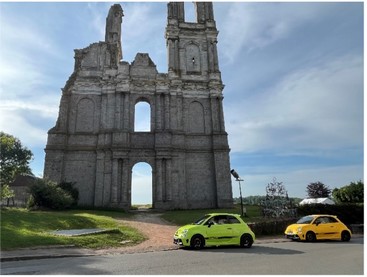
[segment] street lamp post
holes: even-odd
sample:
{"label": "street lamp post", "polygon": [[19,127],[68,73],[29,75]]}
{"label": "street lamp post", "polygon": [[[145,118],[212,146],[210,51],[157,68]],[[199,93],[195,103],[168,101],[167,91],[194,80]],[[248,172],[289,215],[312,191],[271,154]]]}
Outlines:
{"label": "street lamp post", "polygon": [[243,207],[242,193],[241,188],[241,184],[240,182],[244,180],[242,179],[241,179],[237,172],[233,169],[230,171],[234,178],[235,176],[236,180],[237,182],[238,180],[239,184],[240,198],[241,210],[241,214],[242,218],[244,216]]}

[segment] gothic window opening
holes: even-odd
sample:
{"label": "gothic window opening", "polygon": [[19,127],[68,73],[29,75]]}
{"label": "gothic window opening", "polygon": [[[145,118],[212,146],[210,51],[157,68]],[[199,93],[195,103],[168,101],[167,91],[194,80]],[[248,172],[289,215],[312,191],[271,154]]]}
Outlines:
{"label": "gothic window opening", "polygon": [[135,164],[132,170],[131,194],[131,205],[134,206],[146,205],[151,206],[153,202],[152,191],[153,191],[152,186],[152,169],[149,164],[144,162],[139,163]]}
{"label": "gothic window opening", "polygon": [[201,68],[200,51],[199,46],[193,43],[189,43],[191,44],[186,45],[185,49],[186,59],[186,69],[188,74],[200,73]]}
{"label": "gothic window opening", "polygon": [[185,19],[185,23],[186,22],[196,23],[197,21],[196,12],[194,4],[190,2],[184,2]]}
{"label": "gothic window opening", "polygon": [[94,102],[91,100],[87,98],[82,98],[78,103],[77,107],[76,124],[75,131],[78,132],[93,132],[94,126]]}
{"label": "gothic window opening", "polygon": [[136,103],[135,108],[134,129],[135,132],[150,132],[151,130],[151,108],[149,103],[144,101],[139,101],[141,102]]}
{"label": "gothic window opening", "polygon": [[192,133],[202,134],[205,133],[205,124],[204,113],[204,109],[201,103],[197,101],[195,101],[190,104],[189,109],[189,132]]}

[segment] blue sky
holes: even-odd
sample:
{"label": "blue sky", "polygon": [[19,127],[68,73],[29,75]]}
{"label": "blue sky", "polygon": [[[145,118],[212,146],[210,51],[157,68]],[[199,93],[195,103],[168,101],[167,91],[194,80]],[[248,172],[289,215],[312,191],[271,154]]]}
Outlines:
{"label": "blue sky", "polygon": [[[229,141],[231,165],[244,180],[242,191],[243,196],[265,194],[265,186],[275,178],[284,184],[290,197],[306,197],[306,187],[309,183],[319,181],[333,189],[363,179],[363,106],[364,102],[363,79],[363,2],[305,2],[264,3],[248,2],[214,2],[214,15],[219,32],[218,41],[219,64],[224,85],[224,112]],[[44,149],[47,139],[47,131],[55,125],[57,117],[62,88],[73,71],[74,61],[74,49],[84,48],[95,42],[104,41],[105,21],[109,7],[115,2],[71,2],[9,3],[1,2],[0,10],[0,129],[19,138],[35,155],[31,166],[35,175],[42,176],[44,163]],[[166,23],[166,2],[121,2],[124,13],[122,28],[123,60],[131,63],[138,52],[148,53],[160,72],[167,73],[166,49],[164,35]],[[133,179],[134,183],[133,191],[142,192],[133,196],[136,203],[151,202],[150,166],[135,166]],[[186,2],[187,21],[193,21],[193,8],[191,2]],[[239,196],[238,184],[233,180],[233,197]]]}

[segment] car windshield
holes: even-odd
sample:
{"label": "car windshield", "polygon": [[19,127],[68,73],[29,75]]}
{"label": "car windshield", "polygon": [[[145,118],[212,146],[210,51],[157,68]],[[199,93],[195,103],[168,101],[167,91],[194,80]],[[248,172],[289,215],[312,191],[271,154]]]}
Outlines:
{"label": "car windshield", "polygon": [[313,216],[307,216],[303,217],[296,222],[299,224],[307,224],[311,223],[314,218]]}
{"label": "car windshield", "polygon": [[202,217],[196,221],[195,222],[194,224],[196,225],[200,225],[207,220],[210,216],[211,215],[206,215]]}

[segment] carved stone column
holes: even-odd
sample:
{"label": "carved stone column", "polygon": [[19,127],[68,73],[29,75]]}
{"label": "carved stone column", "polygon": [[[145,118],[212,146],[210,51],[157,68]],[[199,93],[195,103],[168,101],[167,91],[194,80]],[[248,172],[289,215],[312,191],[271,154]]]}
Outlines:
{"label": "carved stone column", "polygon": [[211,103],[211,110],[212,122],[212,126],[213,132],[218,132],[220,131],[219,112],[218,101],[217,97],[213,96],[212,95],[210,99]]}
{"label": "carved stone column", "polygon": [[155,185],[156,183],[154,194],[155,198],[154,196],[156,202],[162,202],[162,190],[163,190],[162,186],[163,182],[162,169],[162,159],[158,158],[156,160],[156,174],[155,176],[156,180]]}
{"label": "carved stone column", "polygon": [[164,94],[164,130],[171,129],[170,124],[170,95],[168,94]]}
{"label": "carved stone column", "polygon": [[112,175],[111,194],[111,203],[113,206],[117,205],[118,201],[118,183],[119,175],[118,177],[119,170],[118,165],[118,159],[114,158],[112,162]]}
{"label": "carved stone column", "polygon": [[98,207],[103,205],[103,201],[104,181],[104,157],[105,159],[104,151],[97,151],[96,170],[96,175],[95,194],[94,205]]}
{"label": "carved stone column", "polygon": [[129,92],[125,92],[124,94],[124,98],[123,115],[123,130],[128,131],[130,130],[130,94]]}

